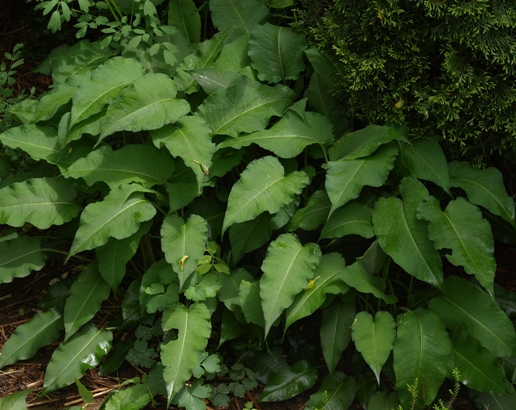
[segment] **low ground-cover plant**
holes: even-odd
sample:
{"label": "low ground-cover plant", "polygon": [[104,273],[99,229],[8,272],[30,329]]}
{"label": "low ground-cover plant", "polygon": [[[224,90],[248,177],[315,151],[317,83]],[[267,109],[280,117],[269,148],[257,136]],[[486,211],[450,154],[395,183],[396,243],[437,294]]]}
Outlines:
{"label": "low ground-cover plant", "polygon": [[[16,330],[1,351],[0,368],[33,356],[40,347],[59,341],[47,368],[41,396],[76,382],[87,370],[100,365],[100,373],[114,372],[126,359],[148,374],[106,399],[102,409],[141,409],[158,394],[187,409],[202,409],[206,399],[219,406],[256,385],[256,380],[265,385],[260,401],[282,401],[301,393],[321,381],[319,391],[311,396],[305,409],[349,408],[354,400],[368,409],[425,408],[438,399],[444,379],[457,379],[477,394],[478,408],[504,402],[507,409],[516,403],[514,388],[516,333],[509,315],[514,311],[514,296],[495,285],[494,233],[501,238],[514,234],[514,200],[506,194],[500,172],[493,168],[478,171],[465,162],[447,161],[436,140],[407,141],[405,130],[373,125],[351,133],[325,78],[335,67],[316,49],[308,49],[304,36],[280,24],[263,1],[210,0],[211,19],[218,33],[196,44],[187,39],[201,38],[198,12],[190,0],[173,2],[185,20],[184,26],[160,26],[151,41],[174,44],[173,59],[154,53],[143,43],[122,42],[115,49],[86,41],[55,51],[42,66],[54,78],[54,88],[28,108],[12,109],[23,123],[0,134],[1,143],[38,161],[30,172],[18,172],[0,182],[0,223],[8,225],[0,243],[0,283],[7,283],[45,268],[48,258],[65,253],[68,265],[78,261],[80,273],[51,285],[39,303],[41,312]],[[339,364],[346,347],[353,364],[345,374]],[[105,301],[110,300],[109,323],[96,321],[97,313],[108,310]],[[302,332],[304,325],[317,328],[315,340]],[[217,353],[231,351],[226,370]],[[215,376],[229,372],[231,382],[221,381]],[[297,347],[283,353],[283,340]],[[3,400],[24,400],[27,392]],[[322,352],[325,366],[320,367],[318,351]],[[192,38],[186,28],[197,27]],[[286,2],[270,1],[272,7]]]}

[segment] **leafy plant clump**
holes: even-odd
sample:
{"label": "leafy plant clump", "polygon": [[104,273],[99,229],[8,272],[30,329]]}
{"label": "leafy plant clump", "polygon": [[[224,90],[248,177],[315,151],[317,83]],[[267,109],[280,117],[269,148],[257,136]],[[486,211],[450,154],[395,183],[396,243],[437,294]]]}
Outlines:
{"label": "leafy plant clump", "polygon": [[301,0],[297,27],[302,29],[316,46],[324,49],[339,63],[340,69],[335,79],[337,83],[337,95],[344,101],[345,112],[369,123],[406,123],[413,139],[436,134],[446,139],[449,152],[481,162],[493,152],[515,151],[516,131],[514,124],[515,80],[514,61],[516,8],[514,3],[506,0],[453,2],[426,0],[410,1],[396,0],[378,1],[324,0]]}
{"label": "leafy plant clump", "polygon": [[[0,223],[10,226],[0,240],[0,284],[28,276],[62,257],[80,273],[52,284],[39,302],[40,312],[16,330],[2,349],[0,368],[31,357],[42,347],[59,341],[47,367],[41,395],[78,382],[85,372],[100,365],[100,373],[111,373],[127,360],[147,374],[106,398],[103,409],[140,409],[160,394],[187,410],[227,404],[231,395],[241,396],[259,382],[264,385],[260,401],[284,401],[321,383],[304,408],[349,408],[354,401],[369,409],[422,408],[448,396],[441,396],[443,380],[460,378],[481,408],[497,401],[514,407],[516,334],[510,316],[515,296],[495,285],[494,235],[504,240],[515,235],[514,202],[505,190],[500,172],[493,168],[478,170],[463,162],[448,162],[438,142],[428,138],[409,143],[405,130],[375,125],[350,133],[340,104],[332,98],[328,74],[337,69],[318,49],[308,49],[304,36],[287,27],[273,8],[289,2],[210,0],[209,7],[216,34],[203,38],[200,13],[191,0],[170,1],[166,23],[147,20],[141,24],[157,24],[153,36],[133,41],[139,34],[133,29],[126,39],[112,44],[84,41],[55,51],[39,68],[52,75],[54,87],[35,102],[10,109],[23,124],[0,133],[3,148],[25,153],[34,161],[33,169],[2,176],[0,187]],[[344,373],[339,363],[346,348],[352,363]],[[1,403],[25,401],[26,391],[3,399]],[[148,44],[165,44],[171,55],[153,50]],[[96,320],[99,313],[109,310],[109,322]],[[294,346],[286,355],[281,348],[287,342]]]}

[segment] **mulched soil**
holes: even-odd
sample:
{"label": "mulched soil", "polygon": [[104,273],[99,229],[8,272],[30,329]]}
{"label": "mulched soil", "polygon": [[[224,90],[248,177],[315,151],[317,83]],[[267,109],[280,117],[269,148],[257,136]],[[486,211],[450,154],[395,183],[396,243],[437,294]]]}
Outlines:
{"label": "mulched soil", "polygon": [[[36,304],[47,288],[50,280],[64,274],[73,273],[73,266],[65,266],[59,258],[40,272],[34,273],[27,278],[17,279],[11,283],[0,285],[0,348],[20,324],[27,323],[38,310]],[[75,386],[61,389],[42,398],[37,397],[42,388],[46,365],[56,344],[39,350],[36,357],[0,370],[0,397],[30,388],[35,389],[28,397],[28,408],[40,410],[61,409],[74,405],[83,405],[82,401]],[[26,18],[27,11],[32,9],[33,4],[26,5],[24,0],[0,0],[0,64],[3,60],[3,53],[12,51],[13,45],[24,42],[29,50],[36,33],[44,32],[44,23],[34,24]],[[81,382],[94,394],[95,402],[87,406],[88,409],[97,409],[105,396],[112,390],[118,388],[123,381],[141,375],[142,371],[126,362],[116,375],[99,376],[96,370],[87,371]],[[25,64],[18,68],[17,81],[13,87],[16,95],[24,91],[28,94],[33,87],[37,96],[47,90],[52,80],[47,76],[32,71],[39,63],[38,59],[32,60],[30,54],[24,53]],[[496,282],[512,291],[516,291],[516,245],[496,242],[495,252],[498,264]],[[516,195],[516,165],[502,158],[491,158],[490,165],[497,166],[502,172],[510,195]],[[311,392],[286,402],[255,404],[256,409],[271,410],[302,410]],[[233,398],[230,404],[229,410],[242,410],[247,401],[256,401],[264,386],[260,386],[254,391],[248,393],[244,399]],[[466,394],[461,394],[455,408],[461,410],[471,410],[476,408]],[[163,399],[158,398],[155,406],[148,406],[147,409],[164,409],[166,404]],[[448,266],[459,274],[463,274],[456,267]],[[351,408],[362,409],[357,403]],[[48,35],[47,42],[54,37]],[[97,318],[101,323],[104,318]]]}

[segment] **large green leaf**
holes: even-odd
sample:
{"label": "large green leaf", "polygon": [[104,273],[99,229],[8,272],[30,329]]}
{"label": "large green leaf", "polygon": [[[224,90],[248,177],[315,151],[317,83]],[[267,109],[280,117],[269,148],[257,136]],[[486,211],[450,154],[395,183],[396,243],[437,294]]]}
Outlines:
{"label": "large green leaf", "polygon": [[100,42],[96,41],[92,43],[88,40],[82,40],[76,44],[55,54],[51,53],[48,59],[43,62],[51,70],[46,70],[47,75],[51,73],[54,84],[58,84],[64,82],[68,78],[74,75],[85,73],[94,69],[108,59],[112,55],[112,50],[107,47],[102,49]]}
{"label": "large green leaf", "polygon": [[241,282],[244,280],[250,282],[254,281],[253,276],[243,268],[238,268],[233,270],[230,275],[223,273],[218,273],[218,277],[222,284],[222,288],[218,291],[218,297],[230,311],[235,313],[239,310],[240,302],[240,296],[239,291]]}
{"label": "large green leaf", "polygon": [[212,163],[212,157],[215,150],[215,145],[211,140],[211,129],[209,129],[203,119],[197,116],[186,116],[174,125],[168,125],[151,133],[154,144],[159,148],[165,146],[174,157],[178,156],[182,158],[186,166],[192,169],[196,176],[199,190],[200,191],[202,182],[205,176],[209,174],[209,169]]}
{"label": "large green leaf", "polygon": [[62,178],[34,178],[21,182],[12,184],[0,190],[0,224],[6,224],[16,227],[20,227],[27,223],[29,223],[40,229],[46,229],[53,225],[61,225],[73,219],[80,211],[79,205],[74,202],[77,192],[67,181]]}
{"label": "large green leaf", "polygon": [[126,272],[126,265],[136,252],[138,248],[142,235],[146,234],[150,227],[150,223],[141,223],[138,231],[130,237],[120,240],[111,237],[106,244],[96,249],[96,255],[99,266],[99,270],[102,276],[112,289],[115,295],[118,288]]}
{"label": "large green leaf", "polygon": [[268,16],[269,12],[266,6],[260,0],[212,0],[209,4],[213,23],[216,28],[221,31],[229,29],[233,29],[237,32],[250,34],[254,27]]}
{"label": "large green leaf", "polygon": [[214,134],[222,134],[229,135],[234,138],[238,137],[239,133],[250,133],[264,129],[272,116],[281,116],[286,108],[292,104],[296,94],[288,87],[281,85],[277,85],[273,88],[265,85],[254,87],[236,85],[225,89],[221,90],[207,97],[198,109],[199,114],[213,130]]}
{"label": "large green leaf", "polygon": [[276,123],[269,129],[245,135],[235,139],[230,138],[218,145],[218,149],[230,147],[235,149],[239,149],[254,143],[265,149],[271,151],[278,156],[284,158],[293,158],[299,155],[308,146],[312,144],[329,145],[333,140],[332,125],[325,117],[317,113],[307,112],[302,116],[292,110],[288,110],[286,114]]}
{"label": "large green leaf", "polygon": [[46,255],[41,247],[39,238],[28,236],[21,236],[10,240],[0,242],[0,283],[8,283],[12,282],[13,278],[20,278],[28,276],[33,271],[40,271],[45,265]]}
{"label": "large green leaf", "polygon": [[108,298],[110,291],[110,287],[102,277],[96,264],[89,264],[81,273],[78,278],[73,284],[71,288],[70,295],[66,301],[64,310],[65,342],[74,334],[86,323],[95,316],[103,301]]}
{"label": "large green leaf", "polygon": [[330,160],[335,161],[343,159],[350,160],[362,158],[372,155],[379,147],[392,141],[399,141],[408,142],[404,136],[399,133],[393,128],[387,126],[369,125],[363,129],[347,134],[336,142],[329,150]]}
{"label": "large green leaf", "polygon": [[[69,81],[78,76],[73,76],[65,82],[61,84],[57,84],[53,89],[43,94],[38,104],[37,109],[31,122],[34,123],[51,119],[61,107],[71,101],[76,91],[78,84],[74,81]],[[89,76],[79,76],[85,80],[89,79]]]}
{"label": "large green leaf", "polygon": [[365,238],[370,238],[374,236],[373,227],[371,223],[371,217],[373,213],[373,210],[367,206],[359,203],[347,203],[347,204],[337,209],[328,219],[324,226],[319,239],[330,238],[340,238],[349,235],[359,235]]}
{"label": "large green leaf", "polygon": [[398,151],[395,145],[388,144],[382,146],[373,154],[366,158],[347,160],[331,161],[327,163],[326,189],[332,204],[330,215],[338,208],[353,199],[357,198],[365,185],[369,186],[378,187],[384,184],[390,171],[393,167]]}
{"label": "large green leaf", "polygon": [[287,400],[299,394],[313,386],[317,380],[317,371],[307,360],[301,360],[289,367],[283,368],[268,381],[260,397],[260,402],[271,402]]}
{"label": "large green leaf", "polygon": [[283,167],[277,158],[271,156],[267,156],[251,162],[242,173],[240,178],[233,186],[229,196],[227,209],[223,225],[223,233],[231,224],[252,220],[263,212],[267,211],[272,214],[276,213],[284,206],[290,203],[295,195],[299,194],[309,181],[308,175],[301,171],[295,171],[285,176]]}
{"label": "large green leaf", "polygon": [[324,81],[322,77],[315,71],[312,75],[307,91],[308,103],[313,110],[326,116],[330,120],[334,127],[334,133],[337,138],[340,138],[345,132],[349,130],[350,124],[349,120],[344,115],[344,108],[342,103],[331,92],[331,90]]}
{"label": "large green leaf", "polygon": [[101,408],[104,410],[138,410],[144,408],[151,400],[151,396],[149,386],[145,384],[137,384],[118,391],[116,389],[113,394],[102,404]]}
{"label": "large green leaf", "polygon": [[416,409],[423,408],[423,404],[430,405],[433,401],[446,376],[446,369],[452,353],[452,345],[445,328],[439,316],[428,310],[419,308],[415,311],[408,311],[399,319],[397,335],[393,350],[394,360],[394,369],[396,376],[396,386],[401,402],[405,408],[410,408],[412,397],[406,385],[414,385],[417,381],[417,398]]}
{"label": "large green leaf", "polygon": [[324,303],[327,294],[345,294],[350,288],[341,280],[340,275],[345,267],[345,259],[338,253],[329,253],[322,256],[321,260],[314,273],[314,278],[304,290],[296,295],[292,304],[286,309],[286,318],[285,331],[294,322],[313,313]]}
{"label": "large green leaf", "polygon": [[396,392],[376,391],[378,392],[373,393],[369,401],[367,406],[368,410],[390,410],[397,409],[400,404],[398,396]]}
{"label": "large green leaf", "polygon": [[333,373],[341,357],[342,353],[351,340],[351,328],[355,314],[355,302],[353,298],[349,298],[345,301],[342,301],[341,298],[336,298],[331,305],[323,310],[320,332],[320,339],[324,359],[330,374]]}
{"label": "large green leaf", "polygon": [[262,213],[255,219],[241,223],[232,225],[229,229],[229,236],[231,247],[231,254],[233,262],[236,263],[241,259],[244,254],[259,248],[269,240],[272,234],[272,229],[271,222],[272,216],[268,213]]}
{"label": "large green leaf", "polygon": [[482,170],[476,169],[466,162],[453,161],[448,164],[450,176],[450,187],[461,187],[467,193],[469,201],[474,204],[482,206],[490,211],[492,214],[500,216],[514,227],[516,227],[515,220],[515,208],[514,199],[508,195],[504,186],[501,172],[495,168],[490,168]]}
{"label": "large green leaf", "polygon": [[70,127],[84,120],[101,111],[105,104],[113,102],[120,94],[124,88],[132,84],[134,80],[143,75],[144,71],[142,65],[135,60],[121,57],[116,57],[109,60],[92,71],[90,81],[83,81],[79,86],[73,98],[73,105],[71,111],[71,120]]}
{"label": "large green leaf", "polygon": [[450,183],[447,162],[441,147],[437,141],[433,139],[418,139],[411,145],[404,145],[402,149],[403,166],[413,177],[433,182],[449,193]]}
{"label": "large green leaf", "polygon": [[378,298],[382,299],[387,303],[394,303],[398,300],[395,295],[386,295],[384,292],[385,284],[378,276],[374,276],[367,272],[363,265],[358,261],[343,270],[341,277],[346,284],[354,288],[361,293],[371,293]]}
{"label": "large green leaf", "polygon": [[260,294],[265,320],[265,335],[267,335],[272,325],[285,309],[291,305],[295,296],[308,286],[309,280],[313,278],[315,269],[321,260],[321,252],[318,245],[311,243],[302,245],[294,234],[282,234],[268,246],[266,257],[261,268],[264,273],[260,281]]}
{"label": "large green leaf", "polygon": [[286,80],[294,80],[298,78],[305,66],[303,61],[302,54],[307,45],[304,35],[286,27],[277,26],[266,23],[267,24],[257,26],[252,30],[249,42],[249,55],[252,61],[252,65],[257,71],[258,78],[262,81],[266,81],[271,83],[286,82]]}
{"label": "large green leaf", "polygon": [[124,239],[134,234],[138,229],[141,222],[147,221],[153,218],[156,212],[154,207],[142,194],[143,188],[136,185],[123,185],[111,191],[102,201],[89,204],[84,210],[81,215],[80,224],[69,252],[70,257],[81,251],[92,249],[104,245],[111,236],[117,239]]}
{"label": "large green leaf", "polygon": [[190,111],[190,107],[187,101],[182,99],[176,99],[176,89],[175,84],[166,74],[147,74],[134,80],[130,86],[124,89],[117,100],[110,104],[106,114],[106,119],[100,136],[99,142],[107,136],[119,131],[131,131],[152,130],[160,128],[167,124],[174,123]]}
{"label": "large green leaf", "polygon": [[163,311],[167,308],[175,304],[179,299],[179,288],[178,279],[170,264],[169,265],[165,259],[161,259],[150,266],[143,276],[141,281],[139,295],[139,305],[151,314],[157,311]]}
{"label": "large green leaf", "polygon": [[331,203],[325,190],[317,190],[311,195],[303,208],[298,209],[291,219],[287,227],[290,232],[298,229],[301,229],[309,231],[317,229],[320,225],[326,221],[331,207]]}
{"label": "large green leaf", "polygon": [[186,222],[179,215],[172,214],[167,216],[163,222],[161,229],[161,241],[162,247],[166,260],[177,274],[179,278],[180,290],[188,277],[196,270],[199,259],[203,256],[208,238],[208,227],[205,219],[197,215],[191,215]]}
{"label": "large green leaf", "polygon": [[175,168],[173,160],[166,153],[151,146],[139,144],[131,144],[114,151],[107,145],[91,152],[87,156],[76,161],[62,174],[66,177],[83,178],[89,186],[103,180],[112,188],[133,182],[137,182],[149,188],[157,184],[163,184],[173,173]]}
{"label": "large green leaf", "polygon": [[57,389],[74,383],[75,379],[80,379],[86,371],[95,367],[99,364],[101,358],[111,350],[112,333],[107,330],[99,330],[92,324],[88,324],[80,329],[75,335],[65,342],[59,345],[52,355],[46,371],[43,387],[41,394],[43,396]]}
{"label": "large green leaf", "polygon": [[196,43],[200,42],[201,34],[201,22],[200,15],[193,0],[178,0],[174,1],[170,1],[168,7],[168,25],[172,25],[178,28],[183,33],[190,43]]}
{"label": "large green leaf", "polygon": [[447,328],[458,330],[463,330],[478,340],[482,346],[488,349],[499,357],[507,357],[514,356],[516,351],[516,333],[510,319],[493,300],[490,296],[469,282],[456,276],[449,276],[444,283],[444,295],[433,299],[430,303],[429,308],[440,316]]}
{"label": "large green leaf", "polygon": [[356,386],[355,380],[351,376],[347,376],[341,372],[337,371],[332,374],[326,376],[322,383],[322,384],[317,393],[311,395],[309,400],[304,407],[305,410],[338,410],[349,409],[355,396]]}
{"label": "large green leaf", "polygon": [[215,62],[215,66],[220,73],[231,72],[237,72],[244,68],[250,66],[250,59],[248,55],[248,51],[249,35],[244,34],[224,45],[224,46]]}
{"label": "large green leaf", "polygon": [[479,409],[500,410],[510,410],[516,408],[516,398],[512,396],[507,396],[494,394],[485,392],[479,393],[471,390],[470,396],[473,400]]}
{"label": "large green leaf", "polygon": [[27,406],[26,401],[27,396],[35,389],[32,388],[30,389],[26,389],[22,391],[4,396],[4,397],[0,398],[0,409],[11,410],[28,410]]}
{"label": "large green leaf", "polygon": [[262,300],[260,297],[260,282],[251,278],[251,281],[243,280],[240,282],[239,291],[239,305],[245,318],[245,322],[255,324],[265,329],[266,326],[262,304]]}
{"label": "large green leaf", "polygon": [[17,327],[15,331],[5,343],[2,349],[0,357],[0,368],[14,363],[20,360],[24,360],[30,358],[35,355],[38,349],[57,340],[63,327],[63,323],[62,316],[55,308],[51,308],[48,312],[38,312],[30,321]]}
{"label": "large green leaf", "polygon": [[55,128],[39,126],[31,124],[10,128],[0,135],[0,143],[13,149],[21,149],[30,155],[32,159],[39,160],[43,159],[51,162],[59,157],[61,150],[58,141],[57,131]]}
{"label": "large green leaf", "polygon": [[497,361],[495,356],[487,349],[481,346],[477,340],[469,336],[464,332],[453,332],[450,337],[453,344],[454,356],[454,365],[460,372],[461,382],[465,384],[470,388],[495,394],[507,394],[506,381],[503,369]]}
{"label": "large green leaf", "polygon": [[223,71],[221,74],[217,68],[212,67],[210,68],[198,69],[190,72],[190,73],[208,95],[212,94],[223,89],[226,89],[232,86],[239,85],[247,86],[255,88],[261,85],[259,82],[243,74],[232,71]]}
{"label": "large green leaf", "polygon": [[374,229],[381,247],[392,259],[408,273],[423,281],[442,289],[443,277],[441,258],[433,243],[428,236],[428,224],[416,218],[416,211],[419,204],[428,196],[428,192],[422,183],[413,178],[408,177],[401,180],[400,189],[403,200],[393,197],[381,198],[376,202],[373,217]]}
{"label": "large green leaf", "polygon": [[201,360],[201,356],[205,349],[211,333],[210,313],[207,307],[202,303],[195,303],[187,308],[183,304],[179,304],[166,310],[163,315],[162,326],[164,332],[175,328],[178,332],[177,339],[161,345],[161,356],[162,362],[165,367],[163,374],[166,385],[168,400],[169,405],[173,396],[182,388],[184,383],[191,377],[193,371],[199,364]]}
{"label": "large green leaf", "polygon": [[355,320],[352,327],[352,338],[357,349],[362,355],[375,374],[379,386],[380,384],[380,373],[383,366],[387,360],[393,348],[396,335],[396,327],[395,322],[391,314],[385,311],[380,311],[376,313],[374,317],[367,312],[363,311],[355,315]]}
{"label": "large green leaf", "polygon": [[341,77],[345,77],[344,64],[340,63],[337,59],[333,59],[330,55],[317,48],[310,48],[303,51],[314,68],[314,69],[331,89],[335,89],[339,83]]}
{"label": "large green leaf", "polygon": [[449,202],[444,212],[442,211],[438,200],[430,195],[417,207],[417,218],[429,221],[428,235],[437,249],[451,249],[452,253],[445,256],[455,266],[463,266],[466,272],[475,276],[491,295],[493,294],[493,284],[496,267],[496,262],[494,258],[494,242],[489,223],[483,218],[480,210],[465,199],[461,197]]}

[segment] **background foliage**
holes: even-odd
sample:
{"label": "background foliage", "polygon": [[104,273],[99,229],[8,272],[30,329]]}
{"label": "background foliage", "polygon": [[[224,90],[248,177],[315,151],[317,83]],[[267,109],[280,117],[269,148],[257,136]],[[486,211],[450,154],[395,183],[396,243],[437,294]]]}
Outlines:
{"label": "background foliage", "polygon": [[407,124],[414,139],[438,134],[446,140],[453,155],[458,155],[482,162],[482,158],[493,152],[514,151],[515,146],[514,107],[515,95],[514,82],[515,17],[516,9],[511,1],[480,1],[452,2],[388,0],[383,2],[375,1],[325,0],[311,1],[301,0],[296,26],[308,36],[310,43],[322,48],[341,64],[339,72],[334,79],[337,84],[337,95],[344,105],[346,115],[354,116],[368,123],[388,123]]}

